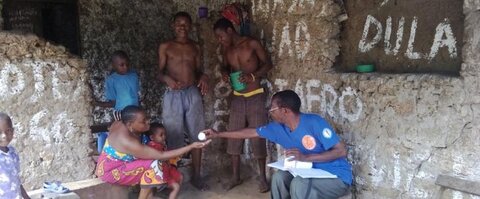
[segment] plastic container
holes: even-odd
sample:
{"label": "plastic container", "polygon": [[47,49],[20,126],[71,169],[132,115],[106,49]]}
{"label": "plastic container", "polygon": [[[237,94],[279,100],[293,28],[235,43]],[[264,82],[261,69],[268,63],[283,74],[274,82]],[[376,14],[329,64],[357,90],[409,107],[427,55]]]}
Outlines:
{"label": "plastic container", "polygon": [[239,81],[239,79],[242,73],[241,71],[237,71],[230,74],[230,80],[233,90],[237,91],[241,91],[245,89],[246,88],[246,84]]}
{"label": "plastic container", "polygon": [[373,64],[366,64],[362,65],[357,65],[356,67],[356,71],[360,73],[365,73],[374,72],[375,70],[375,68]]}
{"label": "plastic container", "polygon": [[198,14],[199,18],[207,18],[208,16],[208,8],[203,6],[202,6],[198,8]]}

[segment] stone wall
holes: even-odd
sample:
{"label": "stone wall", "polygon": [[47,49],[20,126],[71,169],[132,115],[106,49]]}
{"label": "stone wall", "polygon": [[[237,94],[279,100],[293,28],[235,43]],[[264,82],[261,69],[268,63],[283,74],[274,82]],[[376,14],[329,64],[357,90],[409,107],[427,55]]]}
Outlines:
{"label": "stone wall", "polygon": [[[464,0],[465,27],[464,32],[463,61],[460,78],[425,74],[412,75],[337,73],[332,68],[335,58],[339,53],[339,36],[340,27],[336,18],[340,13],[340,7],[331,0],[323,1],[291,1],[253,0],[255,22],[262,30],[273,54],[275,68],[270,76],[274,83],[274,90],[293,89],[300,93],[303,103],[303,111],[319,113],[330,121],[349,145],[349,160],[354,164],[355,186],[355,195],[359,198],[433,198],[439,189],[434,183],[438,174],[448,174],[476,181],[480,180],[479,131],[480,127],[479,116],[480,108],[479,55],[480,44],[478,36],[480,29],[478,22],[480,15],[478,1]],[[444,198],[473,198],[473,196],[455,191],[446,191]]]}
{"label": "stone wall", "polygon": [[20,155],[21,163],[21,177],[26,189],[38,188],[45,180],[75,181],[92,177],[94,164],[89,155],[92,151],[90,147],[91,135],[88,128],[91,116],[90,95],[90,90],[86,83],[88,76],[85,62],[67,53],[64,47],[53,45],[33,35],[22,35],[6,32],[0,32],[0,90],[1,96],[0,111],[5,112],[11,116],[14,124],[15,130],[14,138],[11,144],[15,147]]}

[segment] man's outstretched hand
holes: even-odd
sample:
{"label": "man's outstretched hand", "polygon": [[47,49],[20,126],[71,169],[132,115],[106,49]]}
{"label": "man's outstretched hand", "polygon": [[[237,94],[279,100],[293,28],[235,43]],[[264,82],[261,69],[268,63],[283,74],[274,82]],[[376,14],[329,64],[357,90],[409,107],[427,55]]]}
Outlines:
{"label": "man's outstretched hand", "polygon": [[218,132],[212,129],[207,129],[201,132],[205,133],[207,139],[212,139],[218,137]]}

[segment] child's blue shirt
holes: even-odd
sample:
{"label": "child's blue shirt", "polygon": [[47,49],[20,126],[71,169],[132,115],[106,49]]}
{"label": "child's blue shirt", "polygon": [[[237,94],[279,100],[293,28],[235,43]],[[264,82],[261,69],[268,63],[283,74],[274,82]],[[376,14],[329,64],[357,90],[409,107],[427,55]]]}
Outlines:
{"label": "child's blue shirt", "polygon": [[139,106],[139,92],[140,88],[138,76],[135,71],[129,71],[126,75],[121,75],[115,72],[108,76],[106,80],[105,93],[106,91],[106,97],[108,101],[115,100],[115,110],[120,111],[125,107],[129,105],[134,105]]}

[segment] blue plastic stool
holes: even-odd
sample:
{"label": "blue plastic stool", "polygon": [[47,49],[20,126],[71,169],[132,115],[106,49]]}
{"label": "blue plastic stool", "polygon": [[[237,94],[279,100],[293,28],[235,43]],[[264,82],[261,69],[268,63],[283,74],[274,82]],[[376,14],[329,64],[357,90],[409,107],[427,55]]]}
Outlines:
{"label": "blue plastic stool", "polygon": [[149,136],[145,134],[142,134],[141,136],[142,144],[146,144],[150,141],[151,141]]}
{"label": "blue plastic stool", "polygon": [[108,136],[108,132],[101,132],[97,134],[98,138],[97,136],[97,149],[99,153],[101,153],[103,149],[103,147],[105,143]]}

